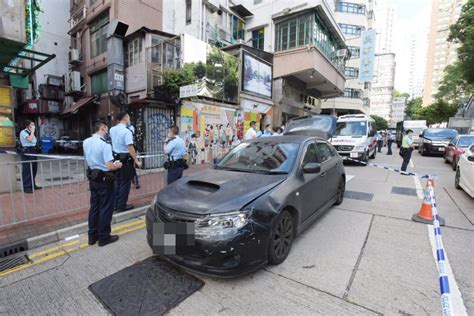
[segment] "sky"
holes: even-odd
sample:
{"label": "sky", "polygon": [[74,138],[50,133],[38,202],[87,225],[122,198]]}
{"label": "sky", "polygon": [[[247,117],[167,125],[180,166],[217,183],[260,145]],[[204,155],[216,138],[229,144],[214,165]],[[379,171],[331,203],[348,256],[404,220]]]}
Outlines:
{"label": "sky", "polygon": [[[408,91],[409,62],[409,41],[411,37],[417,38],[417,43],[427,39],[429,28],[431,9],[431,0],[379,0],[379,3],[387,2],[387,4],[395,9],[395,22],[393,28],[393,47],[396,58],[395,89],[402,91]],[[420,44],[424,51],[428,48]]]}

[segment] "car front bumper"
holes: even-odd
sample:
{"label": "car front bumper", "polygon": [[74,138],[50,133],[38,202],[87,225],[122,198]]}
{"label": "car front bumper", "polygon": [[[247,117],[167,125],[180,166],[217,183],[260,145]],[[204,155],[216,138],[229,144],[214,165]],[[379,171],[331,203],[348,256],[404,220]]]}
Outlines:
{"label": "car front bumper", "polygon": [[147,211],[146,216],[147,241],[153,252],[163,258],[186,269],[202,274],[220,277],[236,277],[250,273],[259,268],[267,263],[267,258],[268,240],[270,233],[269,229],[252,221],[250,221],[235,234],[231,235],[201,238],[196,237],[194,240],[194,245],[185,247],[177,245],[174,253],[165,253],[162,246],[156,243],[156,230],[153,225],[160,224],[165,224],[155,213],[150,206]]}
{"label": "car front bumper", "polygon": [[362,151],[338,151],[338,153],[342,158],[343,160],[347,160],[347,158],[349,158],[363,161],[366,160],[366,152]]}
{"label": "car front bumper", "polygon": [[439,154],[443,155],[446,148],[446,145],[438,143],[434,143],[429,144],[425,143],[423,144],[423,148],[426,153],[433,154]]}

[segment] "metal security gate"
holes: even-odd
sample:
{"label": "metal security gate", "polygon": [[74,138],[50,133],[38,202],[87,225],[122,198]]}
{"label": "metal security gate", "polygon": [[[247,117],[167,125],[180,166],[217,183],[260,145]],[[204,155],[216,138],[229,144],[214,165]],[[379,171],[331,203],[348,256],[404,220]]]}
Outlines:
{"label": "metal security gate", "polygon": [[[169,127],[175,124],[174,119],[174,109],[172,108],[154,107],[146,104],[143,113],[144,136],[143,143],[143,150],[149,154],[164,154],[163,148],[164,142],[167,137]],[[164,156],[156,156],[145,160],[146,164],[145,168],[149,169],[162,167],[166,157]]]}

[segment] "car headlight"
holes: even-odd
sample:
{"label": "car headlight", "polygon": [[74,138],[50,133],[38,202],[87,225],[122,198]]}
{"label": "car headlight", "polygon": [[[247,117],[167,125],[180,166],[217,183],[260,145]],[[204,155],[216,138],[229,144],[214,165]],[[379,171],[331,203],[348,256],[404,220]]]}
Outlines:
{"label": "car headlight", "polygon": [[365,151],[365,144],[358,144],[360,145],[356,145],[354,148],[355,151]]}
{"label": "car headlight", "polygon": [[424,143],[429,144],[433,143],[432,142],[431,140],[426,139],[425,138]]}
{"label": "car headlight", "polygon": [[196,236],[201,238],[221,236],[231,233],[234,233],[238,230],[243,227],[248,223],[249,219],[249,214],[246,212],[234,212],[222,214],[210,215],[196,221],[195,224],[195,232]]}

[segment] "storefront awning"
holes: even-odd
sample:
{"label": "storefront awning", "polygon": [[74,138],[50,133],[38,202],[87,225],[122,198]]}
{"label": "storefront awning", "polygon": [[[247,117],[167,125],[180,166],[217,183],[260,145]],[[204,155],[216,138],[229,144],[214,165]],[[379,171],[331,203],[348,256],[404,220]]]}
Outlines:
{"label": "storefront awning", "polygon": [[82,98],[73,104],[71,107],[64,109],[61,115],[74,114],[82,107],[86,105],[90,104],[98,99],[98,97],[96,96],[92,96],[90,97],[86,97]]}

